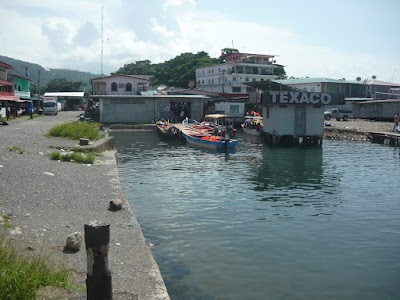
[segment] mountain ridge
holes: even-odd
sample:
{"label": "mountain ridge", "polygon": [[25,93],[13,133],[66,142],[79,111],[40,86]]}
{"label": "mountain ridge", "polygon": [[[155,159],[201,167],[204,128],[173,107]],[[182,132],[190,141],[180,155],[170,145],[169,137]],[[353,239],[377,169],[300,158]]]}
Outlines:
{"label": "mountain ridge", "polygon": [[0,55],[0,61],[1,61],[10,65],[14,67],[13,74],[29,78],[35,86],[36,85],[45,86],[50,80],[57,79],[63,79],[74,82],[81,82],[84,84],[90,84],[90,80],[96,77],[98,77],[101,75],[81,71],[65,69],[46,69],[38,64],[16,59],[6,56]]}

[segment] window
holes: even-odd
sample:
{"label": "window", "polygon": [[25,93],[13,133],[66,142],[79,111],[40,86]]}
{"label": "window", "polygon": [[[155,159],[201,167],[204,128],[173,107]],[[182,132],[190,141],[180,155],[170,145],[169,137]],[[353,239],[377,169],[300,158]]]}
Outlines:
{"label": "window", "polygon": [[111,85],[111,91],[117,91],[117,83],[113,82]]}
{"label": "window", "polygon": [[247,78],[246,76],[245,81],[248,82],[249,80],[248,76]]}
{"label": "window", "polygon": [[235,113],[239,113],[239,105],[237,104],[233,105],[230,105],[230,113],[235,114]]}
{"label": "window", "polygon": [[125,87],[126,87],[126,91],[129,92],[127,91],[131,92],[132,90],[132,84],[131,83],[127,83]]}
{"label": "window", "polygon": [[241,91],[241,87],[234,86],[233,88],[232,86],[232,92],[236,93],[240,93]]}
{"label": "window", "polygon": [[236,81],[236,77],[233,77],[233,81]]}

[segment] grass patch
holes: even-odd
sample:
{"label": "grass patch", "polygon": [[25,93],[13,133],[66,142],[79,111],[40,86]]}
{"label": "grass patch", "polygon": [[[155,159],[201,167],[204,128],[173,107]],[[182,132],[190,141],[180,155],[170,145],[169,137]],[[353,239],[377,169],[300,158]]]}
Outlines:
{"label": "grass patch", "polygon": [[100,137],[100,129],[101,123],[85,122],[69,122],[67,123],[61,124],[51,128],[47,135],[47,136],[60,137],[67,138],[75,140],[79,140],[81,138],[86,138],[90,140],[98,140]]}
{"label": "grass patch", "polygon": [[17,153],[22,154],[26,151],[20,147],[16,146],[12,146],[8,148],[8,150],[14,152],[19,152]]}
{"label": "grass patch", "polygon": [[13,244],[11,240],[5,237],[5,233],[0,233],[0,299],[36,299],[36,294],[40,287],[45,286],[52,286],[64,288],[71,288],[69,281],[68,270],[63,266],[56,267],[48,257],[38,256],[40,257],[28,257],[23,255]]}
{"label": "grass patch", "polygon": [[10,221],[10,217],[8,215],[0,214],[0,218],[1,216],[4,221],[3,225],[0,222],[0,226],[5,226],[3,227],[5,228],[11,228],[14,226],[10,223],[9,219]]}
{"label": "grass patch", "polygon": [[32,119],[38,118],[42,116],[43,115],[36,114],[32,114]]}
{"label": "grass patch", "polygon": [[58,151],[54,151],[49,154],[49,156],[52,160],[69,161],[70,161],[83,164],[93,164],[95,160],[95,154],[90,152],[89,153],[77,152],[71,152],[65,153],[65,154]]}

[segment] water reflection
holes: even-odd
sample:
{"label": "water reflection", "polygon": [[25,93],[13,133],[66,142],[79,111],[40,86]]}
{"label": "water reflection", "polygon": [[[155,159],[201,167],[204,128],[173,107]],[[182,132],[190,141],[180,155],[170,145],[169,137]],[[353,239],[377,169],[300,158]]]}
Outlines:
{"label": "water reflection", "polygon": [[254,166],[256,174],[252,179],[256,184],[255,190],[260,191],[284,187],[294,189],[300,187],[307,189],[321,189],[320,184],[322,180],[322,148],[316,148],[293,147],[287,148],[270,148],[266,146],[262,153],[262,158],[260,163]]}
{"label": "water reflection", "polygon": [[400,170],[397,157],[391,157],[391,149],[353,143],[347,144],[330,141],[321,148],[270,148],[254,140],[241,135],[236,153],[212,153],[193,147],[161,141],[155,132],[113,133],[119,154],[118,170],[123,188],[136,213],[145,237],[156,246],[152,249],[172,299],[377,299],[400,298],[395,279],[399,278],[399,240],[396,234],[400,231],[398,219],[399,211],[398,190],[385,188],[396,186]]}

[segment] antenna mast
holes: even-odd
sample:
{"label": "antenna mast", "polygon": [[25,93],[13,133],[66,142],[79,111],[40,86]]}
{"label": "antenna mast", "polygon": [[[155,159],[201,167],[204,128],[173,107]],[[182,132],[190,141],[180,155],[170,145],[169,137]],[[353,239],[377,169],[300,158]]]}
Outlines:
{"label": "antenna mast", "polygon": [[101,75],[103,75],[103,46],[104,42],[103,35],[103,7],[102,5],[101,12]]}

